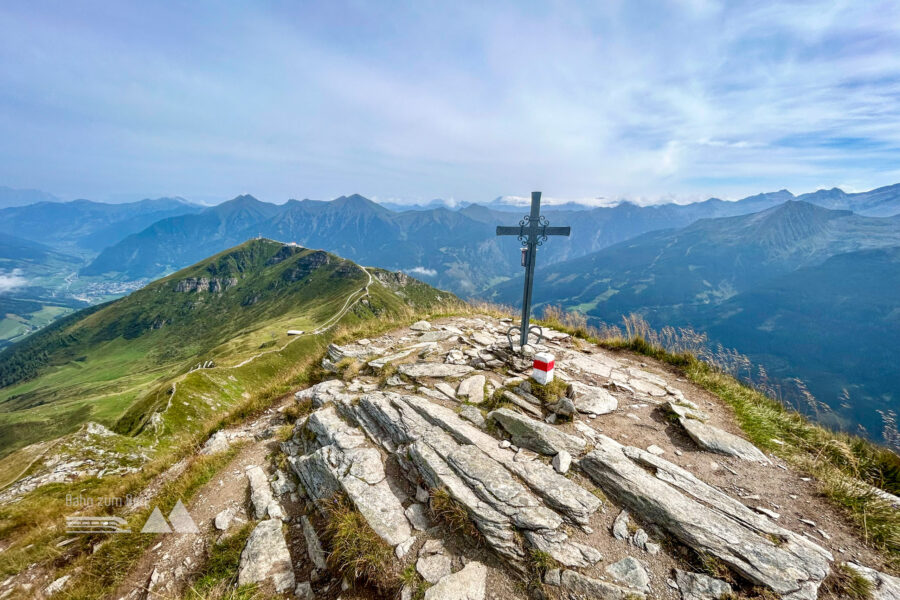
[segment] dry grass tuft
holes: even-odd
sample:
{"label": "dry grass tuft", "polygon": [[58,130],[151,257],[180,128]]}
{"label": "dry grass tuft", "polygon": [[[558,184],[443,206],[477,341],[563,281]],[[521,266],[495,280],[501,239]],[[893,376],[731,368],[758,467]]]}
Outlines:
{"label": "dry grass tuft", "polygon": [[871,600],[873,596],[873,586],[871,582],[855,570],[844,564],[833,565],[831,571],[820,587],[819,596],[820,600]]}
{"label": "dry grass tuft", "polygon": [[391,547],[373,531],[365,519],[344,496],[337,495],[331,501],[326,510],[325,539],[331,549],[328,558],[328,566],[351,581],[374,587],[379,592],[387,596],[394,594],[399,588],[401,581]]}
{"label": "dry grass tuft", "polygon": [[439,488],[432,491],[430,501],[430,508],[437,520],[446,524],[451,531],[459,534],[464,538],[480,544],[482,540],[482,535],[470,518],[466,509],[451,497],[450,493],[444,488]]}

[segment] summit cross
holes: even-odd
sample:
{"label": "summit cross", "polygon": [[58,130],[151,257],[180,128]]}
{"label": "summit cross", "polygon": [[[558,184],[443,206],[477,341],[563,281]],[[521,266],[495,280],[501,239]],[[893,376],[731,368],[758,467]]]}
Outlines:
{"label": "summit cross", "polygon": [[[546,218],[540,214],[541,191],[532,192],[530,214],[525,216],[520,222],[518,226],[497,226],[496,235],[500,236],[513,235],[518,237],[519,241],[526,245],[522,250],[522,265],[525,269],[525,274],[520,332],[520,348],[524,348],[527,343],[530,327],[530,316],[534,273],[537,247],[541,245],[547,240],[548,236],[555,235],[570,236],[570,227],[550,227]],[[517,328],[511,327],[507,334],[511,332]]]}

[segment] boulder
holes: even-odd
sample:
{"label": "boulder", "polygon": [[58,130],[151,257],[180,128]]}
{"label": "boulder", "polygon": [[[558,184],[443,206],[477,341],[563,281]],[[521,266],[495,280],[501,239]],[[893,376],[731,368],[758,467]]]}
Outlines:
{"label": "boulder", "polygon": [[719,429],[695,419],[680,417],[679,422],[691,438],[702,448],[709,451],[721,454],[733,456],[746,460],[768,464],[772,462],[755,446],[742,438]]}
{"label": "boulder", "polygon": [[444,577],[426,591],[424,596],[424,600],[484,600],[485,596],[487,576],[487,567],[479,561],[470,561],[464,568],[457,572]]}
{"label": "boulder", "polygon": [[682,596],[682,600],[719,600],[722,596],[733,593],[731,585],[726,582],[708,576],[703,574],[687,572],[676,568],[675,573],[675,578],[676,584]]}
{"label": "boulder", "polygon": [[[720,496],[728,497],[716,490],[709,492],[683,474],[690,475],[675,465],[638,448],[626,448],[608,437],[599,435],[596,448],[579,461],[580,468],[607,493],[614,497],[631,512],[641,515],[644,520],[654,523],[694,550],[712,555],[754,584],[767,587],[784,598],[792,600],[814,600],[820,583],[828,573],[829,554],[811,542],[800,541],[798,536],[781,535],[779,545],[771,540],[767,532],[777,525],[744,507],[747,513],[741,513]],[[701,503],[681,493],[676,485],[671,485],[650,473],[644,465],[657,465],[668,470],[667,478],[680,480],[707,503]],[[640,463],[631,459],[629,455],[640,457]]]}
{"label": "boulder", "polygon": [[485,420],[480,410],[470,405],[463,405],[460,410],[460,416],[480,428],[484,427]]}
{"label": "boulder", "polygon": [[632,557],[626,557],[606,567],[605,572],[618,581],[633,589],[643,592],[650,592],[650,581],[647,572],[638,560]]}
{"label": "boulder", "polygon": [[431,525],[425,504],[413,503],[404,511],[407,518],[416,530],[423,531],[427,530]]}
{"label": "boulder", "polygon": [[610,413],[616,410],[618,405],[617,399],[605,389],[575,381],[570,383],[575,408],[581,413],[601,415]]}
{"label": "boulder", "polygon": [[434,584],[451,573],[452,561],[449,556],[442,554],[435,554],[428,556],[419,558],[416,562],[416,570],[423,579],[429,583]]}
{"label": "boulder", "polygon": [[548,456],[553,456],[563,450],[576,454],[584,450],[586,444],[584,440],[567,434],[550,425],[505,408],[501,408],[488,413],[488,418],[496,420],[511,436],[514,444]]}
{"label": "boulder", "polygon": [[706,422],[709,418],[709,415],[702,411],[694,404],[686,400],[681,400],[679,401],[670,401],[665,404],[666,408],[671,412],[680,417],[695,419]]}
{"label": "boulder", "polygon": [[290,554],[282,532],[282,522],[278,519],[269,519],[260,522],[250,535],[241,556],[238,569],[238,585],[241,586],[271,580],[277,592],[283,592],[294,587],[294,574]]}
{"label": "boulder", "polygon": [[224,431],[216,431],[206,442],[201,449],[200,453],[204,455],[208,455],[225,451],[230,447],[230,443],[226,434]]}
{"label": "boulder", "polygon": [[571,456],[566,450],[562,450],[552,458],[552,466],[558,473],[563,474],[567,473],[570,467],[572,460]]}
{"label": "boulder", "polygon": [[484,388],[486,381],[485,375],[477,374],[463,380],[460,384],[456,393],[458,397],[465,399],[472,404],[480,404],[484,399]]}
{"label": "boulder", "polygon": [[412,324],[409,328],[414,331],[418,331],[422,332],[432,330],[432,325],[428,321],[424,320],[420,320]]}

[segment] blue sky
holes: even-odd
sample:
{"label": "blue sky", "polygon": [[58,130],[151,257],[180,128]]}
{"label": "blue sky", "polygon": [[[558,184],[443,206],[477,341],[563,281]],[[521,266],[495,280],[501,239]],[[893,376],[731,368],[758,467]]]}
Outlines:
{"label": "blue sky", "polygon": [[583,3],[325,2],[5,2],[0,5],[0,185],[46,190],[66,198],[121,199],[175,194],[210,203],[246,192],[276,203],[292,197],[325,199],[356,192],[382,200],[418,202],[440,197],[474,202],[541,189],[552,199],[630,198],[641,202],[742,196],[786,187],[796,193],[836,186],[858,191],[900,181],[900,2],[650,2],[627,0]]}

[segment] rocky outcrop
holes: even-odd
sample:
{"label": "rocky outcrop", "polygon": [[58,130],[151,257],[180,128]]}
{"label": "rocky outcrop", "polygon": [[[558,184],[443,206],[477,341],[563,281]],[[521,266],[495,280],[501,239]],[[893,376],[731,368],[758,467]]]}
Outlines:
{"label": "rocky outcrop", "polygon": [[510,434],[513,443],[545,455],[554,456],[563,449],[573,454],[580,454],[584,449],[587,443],[582,439],[569,435],[550,425],[530,418],[506,408],[501,408],[488,413],[488,418],[495,420]]}
{"label": "rocky outcrop", "polygon": [[767,463],[771,462],[758,448],[746,440],[695,419],[686,417],[680,417],[679,422],[691,438],[702,448],[711,452],[733,456],[746,460]]}
{"label": "rocky outcrop", "polygon": [[[814,600],[820,583],[828,573],[831,556],[827,551],[793,534],[788,535],[759,520],[766,518],[746,509],[749,515],[739,511],[728,497],[703,484],[678,467],[642,450],[625,447],[605,436],[598,436],[597,447],[580,461],[581,468],[607,493],[617,499],[631,511],[662,528],[691,548],[714,556],[751,582],[768,588],[790,600]],[[664,477],[654,476],[628,455],[639,457],[644,464],[665,466]],[[666,478],[677,481],[679,485],[691,489],[693,498],[683,494],[674,486],[666,482]],[[777,544],[765,534],[782,535]]]}
{"label": "rocky outcrop", "polygon": [[425,591],[424,600],[484,600],[487,576],[487,567],[482,563],[475,561],[471,561],[462,569],[456,573],[444,577],[435,585]]}
{"label": "rocky outcrop", "polygon": [[338,492],[343,492],[365,518],[376,534],[393,546],[406,542],[412,533],[401,502],[387,482],[381,456],[377,449],[368,444],[362,430],[343,421],[333,406],[328,406],[312,414],[306,422],[306,428],[315,435],[319,448],[308,455],[293,458],[291,464],[302,484],[307,495],[321,507]]}
{"label": "rocky outcrop", "polygon": [[293,588],[295,580],[290,554],[282,532],[282,522],[277,519],[269,519],[260,522],[252,532],[241,555],[238,571],[238,584],[242,586],[270,580],[276,591],[282,592]]}
{"label": "rocky outcrop", "polygon": [[177,282],[174,291],[186,293],[194,292],[198,293],[202,292],[219,293],[223,292],[229,288],[237,285],[238,279],[233,277],[229,278],[218,278],[201,277],[197,278],[187,278]]}
{"label": "rocky outcrop", "polygon": [[246,474],[248,478],[250,487],[250,498],[255,517],[259,519],[268,517],[274,519],[279,519],[286,520],[287,517],[278,501],[274,497],[267,478],[261,467],[254,465],[246,468]]}

